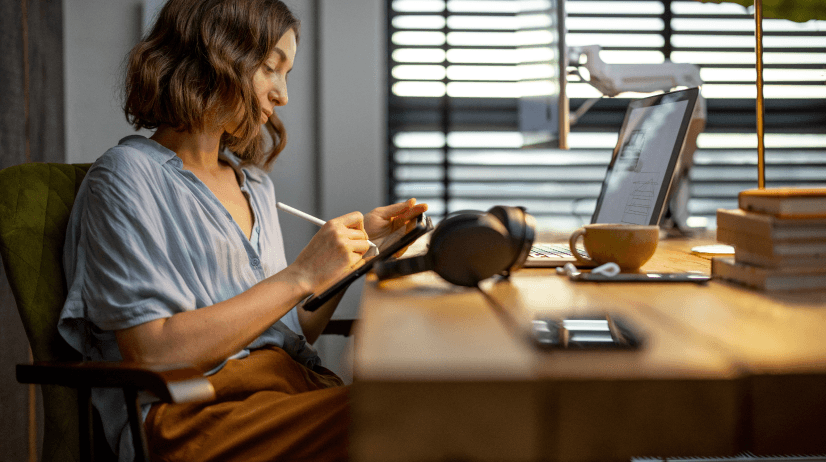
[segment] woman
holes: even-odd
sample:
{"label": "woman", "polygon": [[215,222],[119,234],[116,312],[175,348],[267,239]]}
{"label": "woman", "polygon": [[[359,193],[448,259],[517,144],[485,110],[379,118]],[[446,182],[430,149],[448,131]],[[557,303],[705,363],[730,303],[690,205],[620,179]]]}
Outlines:
{"label": "woman", "polygon": [[[170,0],[163,8],[150,34],[131,51],[126,73],[125,114],[135,128],[155,129],[152,137],[127,136],[94,163],[77,194],[63,255],[69,291],[59,326],[62,336],[88,359],[133,361],[162,364],[189,363],[205,371],[216,389],[217,401],[189,405],[145,404],[143,408],[151,455],[157,460],[334,460],[346,458],[347,426],[347,389],[335,375],[321,366],[312,344],[330,319],[338,299],[311,313],[296,307],[302,299],[359,264],[372,239],[381,239],[427,208],[414,200],[379,208],[363,217],[358,211],[328,221],[291,265],[285,259],[272,182],[264,172],[286,145],[286,135],[274,109],[287,103],[287,75],[293,67],[301,24],[279,0]],[[94,390],[93,401],[103,420],[108,442],[123,461],[134,457],[122,396],[115,390]],[[271,139],[262,138],[261,126],[266,127]]]}

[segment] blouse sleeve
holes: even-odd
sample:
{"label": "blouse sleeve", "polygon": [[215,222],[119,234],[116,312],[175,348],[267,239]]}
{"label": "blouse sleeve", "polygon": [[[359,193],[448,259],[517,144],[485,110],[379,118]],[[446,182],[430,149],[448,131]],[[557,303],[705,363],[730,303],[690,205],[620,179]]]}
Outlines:
{"label": "blouse sleeve", "polygon": [[169,317],[178,312],[194,308],[194,297],[175,265],[185,258],[185,248],[181,242],[176,242],[174,222],[164,217],[158,204],[160,195],[151,181],[134,181],[141,172],[120,167],[115,169],[99,168],[89,174],[87,195],[79,218],[80,234],[77,252],[84,255],[83,267],[76,268],[75,279],[80,278],[80,293],[85,309],[84,317],[100,330],[119,330],[157,319]]}

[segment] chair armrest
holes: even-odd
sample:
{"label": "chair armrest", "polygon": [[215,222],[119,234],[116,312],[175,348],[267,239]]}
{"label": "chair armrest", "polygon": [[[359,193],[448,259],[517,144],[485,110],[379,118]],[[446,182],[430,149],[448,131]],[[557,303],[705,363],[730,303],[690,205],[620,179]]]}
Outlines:
{"label": "chair armrest", "polygon": [[16,369],[17,382],[24,383],[61,385],[72,388],[130,388],[148,391],[165,402],[178,403],[205,401],[215,399],[215,393],[211,384],[200,371],[190,366],[168,366],[121,362],[87,361],[89,362],[37,362],[33,364],[17,364]]}

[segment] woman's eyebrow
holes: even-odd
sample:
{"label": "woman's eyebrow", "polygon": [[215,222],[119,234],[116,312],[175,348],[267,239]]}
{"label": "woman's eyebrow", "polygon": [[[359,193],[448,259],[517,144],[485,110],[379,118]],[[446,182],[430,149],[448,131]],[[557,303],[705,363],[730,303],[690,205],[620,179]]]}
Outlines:
{"label": "woman's eyebrow", "polygon": [[273,51],[275,51],[279,56],[281,61],[285,61],[287,60],[287,56],[285,52],[283,50],[276,46]]}
{"label": "woman's eyebrow", "polygon": [[[288,58],[286,54],[283,50],[276,46],[273,50],[275,52],[279,55],[280,61],[281,62],[286,62]],[[288,75],[291,70],[292,70],[292,66],[287,72]]]}

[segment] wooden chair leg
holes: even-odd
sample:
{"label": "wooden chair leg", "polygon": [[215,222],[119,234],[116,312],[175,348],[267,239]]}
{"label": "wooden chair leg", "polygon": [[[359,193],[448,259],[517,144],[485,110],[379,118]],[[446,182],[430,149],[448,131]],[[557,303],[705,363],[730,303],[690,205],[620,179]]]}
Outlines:
{"label": "wooden chair leg", "polygon": [[133,440],[133,444],[135,451],[135,461],[141,461],[150,462],[147,438],[143,424],[141,420],[141,409],[137,391],[134,387],[124,388],[124,393],[128,411],[129,421]]}

